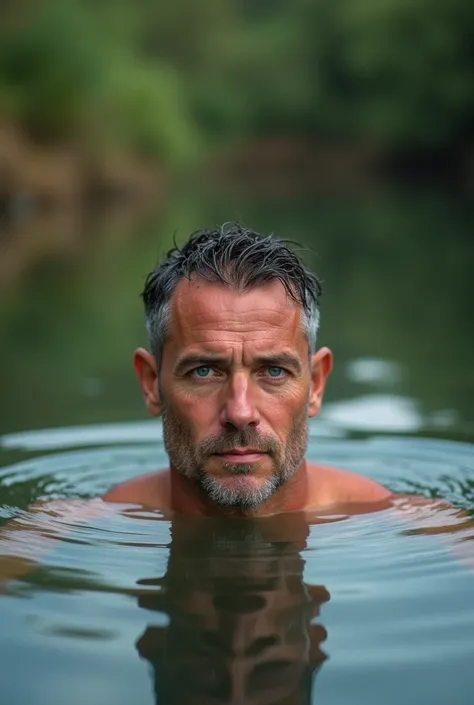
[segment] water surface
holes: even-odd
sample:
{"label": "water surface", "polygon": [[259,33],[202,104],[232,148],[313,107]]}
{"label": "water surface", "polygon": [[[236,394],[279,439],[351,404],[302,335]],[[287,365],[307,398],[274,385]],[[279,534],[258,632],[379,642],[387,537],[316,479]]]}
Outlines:
{"label": "water surface", "polygon": [[[461,199],[433,194],[390,194],[362,197],[331,197],[267,202],[209,197],[182,202],[127,238],[106,242],[90,234],[76,251],[45,260],[7,292],[0,301],[0,366],[2,397],[0,408],[0,574],[12,576],[0,593],[0,702],[9,705],[48,705],[85,703],[272,703],[471,705],[473,696],[474,618],[474,393],[471,275],[473,259],[471,208]],[[106,505],[95,499],[114,483],[167,464],[159,422],[146,421],[129,362],[133,346],[144,342],[142,313],[137,294],[160,249],[168,248],[174,229],[186,233],[202,225],[237,217],[256,227],[297,239],[316,252],[306,256],[325,281],[320,342],[334,348],[335,365],[321,416],[311,423],[308,457],[371,476],[399,493],[416,493],[434,502],[414,510],[406,505],[358,517],[289,515],[258,520],[166,518],[136,506]]]}

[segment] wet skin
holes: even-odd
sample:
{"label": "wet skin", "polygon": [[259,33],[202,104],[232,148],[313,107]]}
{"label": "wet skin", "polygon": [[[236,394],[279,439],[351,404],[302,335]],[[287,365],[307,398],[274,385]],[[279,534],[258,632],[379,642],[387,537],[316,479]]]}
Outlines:
{"label": "wet skin", "polygon": [[[158,417],[164,410],[185,432],[188,443],[196,449],[207,439],[231,432],[252,432],[256,438],[269,439],[284,466],[285,450],[294,448],[308,417],[316,417],[321,407],[326,381],[332,367],[332,353],[323,347],[310,357],[307,338],[302,326],[302,307],[289,296],[280,282],[273,281],[243,293],[202,279],[182,280],[178,285],[172,297],[170,330],[164,344],[160,370],[152,354],[143,349],[135,351],[134,366],[148,411]],[[112,489],[104,497],[106,501],[141,504],[167,511],[198,515],[222,514],[227,513],[258,516],[290,511],[333,511],[337,509],[352,513],[389,506],[391,495],[384,487],[365,477],[308,462],[302,457],[295,470],[265,501],[250,509],[228,508],[213,502],[194,480],[173,468],[135,478]],[[224,492],[238,490],[257,492],[282,470],[271,453],[259,448],[232,447],[204,457],[202,473]],[[245,474],[234,474],[231,468],[236,464],[244,464],[251,470]]]}

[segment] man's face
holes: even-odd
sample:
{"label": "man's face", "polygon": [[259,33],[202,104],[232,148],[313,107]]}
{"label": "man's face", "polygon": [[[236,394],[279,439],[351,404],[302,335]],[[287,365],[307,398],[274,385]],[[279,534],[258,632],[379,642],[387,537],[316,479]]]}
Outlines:
{"label": "man's face", "polygon": [[190,281],[182,279],[172,297],[170,330],[164,345],[159,381],[165,445],[173,468],[200,486],[217,505],[239,507],[255,507],[272,495],[301,465],[307,445],[307,417],[318,412],[320,400],[314,401],[315,370],[308,352],[308,343],[302,327],[302,307],[290,298],[280,282],[275,281],[243,293],[200,279]]}

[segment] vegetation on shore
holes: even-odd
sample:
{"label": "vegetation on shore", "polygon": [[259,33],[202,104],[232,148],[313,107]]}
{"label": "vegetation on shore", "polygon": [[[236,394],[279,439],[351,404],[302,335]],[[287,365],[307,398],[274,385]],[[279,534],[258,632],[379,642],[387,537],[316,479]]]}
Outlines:
{"label": "vegetation on shore", "polygon": [[291,135],[341,142],[368,142],[389,153],[414,151],[458,153],[472,147],[474,132],[474,56],[472,51],[474,11],[470,0],[337,0],[293,0],[292,4],[276,0],[176,0],[172,4],[145,0],[17,0],[0,6],[0,123],[17,125],[36,142],[70,144],[95,157],[119,150],[153,159],[168,170],[191,163],[199,152],[241,139]]}

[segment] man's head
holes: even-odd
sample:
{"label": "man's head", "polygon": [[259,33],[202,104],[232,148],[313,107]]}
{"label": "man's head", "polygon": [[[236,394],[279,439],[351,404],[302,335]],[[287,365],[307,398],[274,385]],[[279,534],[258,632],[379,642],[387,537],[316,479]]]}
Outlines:
{"label": "man's head", "polygon": [[307,417],[318,414],[327,376],[331,368],[331,353],[324,348],[316,353],[316,337],[319,320],[320,284],[283,240],[263,236],[234,224],[228,224],[219,229],[196,232],[181,250],[177,247],[170,251],[165,261],[148,276],[143,294],[151,354],[140,348],[135,354],[135,367],[150,414],[163,416],[164,437],[172,468],[199,485],[216,504],[237,507],[254,507],[269,498],[301,465],[307,445]]}

